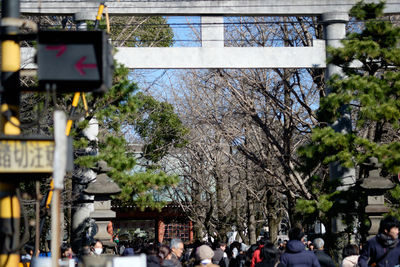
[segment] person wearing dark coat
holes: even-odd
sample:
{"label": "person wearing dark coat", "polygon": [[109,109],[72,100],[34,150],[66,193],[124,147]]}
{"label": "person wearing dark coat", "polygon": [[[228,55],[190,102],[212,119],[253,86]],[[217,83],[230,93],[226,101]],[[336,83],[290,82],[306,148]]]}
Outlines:
{"label": "person wearing dark coat", "polygon": [[147,255],[147,261],[146,259],[147,265],[147,267],[161,267],[160,262],[160,258],[155,255]]}
{"label": "person wearing dark coat", "polygon": [[399,264],[400,251],[400,244],[398,239],[399,229],[399,222],[395,217],[389,216],[381,220],[379,229],[378,234],[374,237],[368,240],[366,244],[364,245],[358,260],[358,265],[361,267],[374,266],[379,267],[383,267],[394,266]]}
{"label": "person wearing dark coat", "polygon": [[302,241],[304,237],[304,233],[300,228],[296,227],[289,230],[289,241],[286,248],[286,251],[281,255],[280,262],[283,266],[296,267],[320,267],[318,260],[314,253],[311,251],[307,251],[303,242]]}
{"label": "person wearing dark coat", "polygon": [[171,254],[171,260],[175,265],[177,267],[182,267],[182,265],[180,261],[180,257],[181,258],[184,251],[184,245],[181,239],[178,239],[176,238],[171,240],[170,247],[172,253]]}
{"label": "person wearing dark coat", "polygon": [[282,266],[284,265],[279,262],[279,251],[275,248],[273,243],[267,241],[261,250],[261,262],[256,263],[254,267],[284,267]]}
{"label": "person wearing dark coat", "polygon": [[228,267],[229,265],[229,261],[227,257],[223,255],[226,255],[225,251],[226,249],[226,243],[219,242],[218,245],[218,247],[214,251],[214,255],[212,259],[212,263],[219,265],[221,266],[219,267]]}
{"label": "person wearing dark coat", "polygon": [[158,250],[156,246],[152,244],[146,247],[144,251],[147,257],[146,256],[147,267],[161,267],[159,255],[158,257],[157,253],[158,255]]}
{"label": "person wearing dark coat", "polygon": [[328,254],[324,252],[324,240],[321,238],[316,238],[313,242],[314,246],[316,250],[314,252],[321,266],[322,267],[335,267],[335,265],[333,260]]}
{"label": "person wearing dark coat", "polygon": [[168,246],[164,245],[161,245],[159,248],[159,252],[158,256],[160,257],[160,265],[164,267],[176,267],[176,265],[171,259],[171,250]]}
{"label": "person wearing dark coat", "polygon": [[133,248],[129,247],[125,248],[122,254],[122,256],[131,256],[135,255]]}

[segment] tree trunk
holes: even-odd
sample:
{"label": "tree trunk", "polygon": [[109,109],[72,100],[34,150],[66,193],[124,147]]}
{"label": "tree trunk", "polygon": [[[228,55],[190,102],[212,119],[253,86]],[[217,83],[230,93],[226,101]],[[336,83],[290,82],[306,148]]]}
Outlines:
{"label": "tree trunk", "polygon": [[71,179],[66,179],[65,188],[66,193],[67,191],[66,198],[64,201],[64,204],[65,202],[67,206],[66,211],[67,230],[68,238],[67,242],[70,243],[71,243],[71,239],[72,219],[72,179],[70,178]]}
{"label": "tree trunk", "polygon": [[279,212],[279,203],[277,200],[276,194],[269,192],[268,195],[267,207],[268,211],[268,221],[269,233],[270,241],[276,244],[279,230],[279,228],[282,217]]}
{"label": "tree trunk", "polygon": [[279,231],[279,229],[282,217],[282,216],[277,215],[279,216],[270,216],[268,222],[270,238],[270,241],[274,243],[278,243],[277,242]]}
{"label": "tree trunk", "polygon": [[202,240],[203,236],[203,234],[204,230],[203,225],[202,223],[198,221],[194,221],[193,224],[193,233],[194,231],[193,236],[194,240]]}
{"label": "tree trunk", "polygon": [[248,203],[247,212],[248,213],[247,220],[248,229],[249,241],[249,245],[254,244],[255,244],[257,240],[256,225],[255,217],[254,202],[252,199],[249,199],[249,193],[248,191],[247,198],[247,205]]}
{"label": "tree trunk", "polygon": [[240,208],[241,198],[240,200],[241,194],[240,187],[235,193],[235,197],[234,201],[235,205],[234,206],[235,218],[235,222],[234,224],[236,225],[238,234],[244,243],[248,243],[248,238],[244,235],[244,231],[243,224],[241,219]]}
{"label": "tree trunk", "polygon": [[296,222],[295,213],[295,201],[296,201],[291,195],[290,191],[285,192],[285,193],[287,200],[287,210],[289,222],[289,227],[293,227],[294,223]]}
{"label": "tree trunk", "polygon": [[218,238],[222,241],[227,238],[226,231],[226,213],[225,208],[226,210],[224,195],[224,180],[222,175],[219,175],[219,168],[218,163],[217,161],[216,168],[217,168],[215,177],[216,179],[216,195],[217,217],[217,222],[216,229],[218,233]]}

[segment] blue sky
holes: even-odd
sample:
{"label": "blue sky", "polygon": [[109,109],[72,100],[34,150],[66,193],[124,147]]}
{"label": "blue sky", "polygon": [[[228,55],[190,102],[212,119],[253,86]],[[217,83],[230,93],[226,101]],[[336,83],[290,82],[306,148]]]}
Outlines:
{"label": "blue sky", "polygon": [[[141,89],[145,91],[150,90],[154,96],[163,100],[167,100],[169,97],[168,90],[166,90],[166,85],[168,86],[171,84],[175,83],[175,77],[174,73],[182,70],[172,70],[160,69],[158,70],[154,69],[152,70],[136,70],[134,71],[136,74],[133,79],[139,83]],[[201,46],[200,41],[196,39],[191,26],[195,28],[200,33],[200,17],[172,16],[167,18],[167,22],[170,24],[174,34],[174,47],[196,47]],[[140,72],[141,77],[137,76]],[[196,25],[188,25],[192,23]]]}
{"label": "blue sky", "polygon": [[200,17],[195,17],[175,16],[173,17],[167,17],[167,21],[171,26],[173,30],[174,34],[174,47],[181,47],[200,46],[199,40],[196,40],[192,30],[189,24],[192,23],[196,25],[191,25],[200,33],[200,27],[199,25],[200,21]]}

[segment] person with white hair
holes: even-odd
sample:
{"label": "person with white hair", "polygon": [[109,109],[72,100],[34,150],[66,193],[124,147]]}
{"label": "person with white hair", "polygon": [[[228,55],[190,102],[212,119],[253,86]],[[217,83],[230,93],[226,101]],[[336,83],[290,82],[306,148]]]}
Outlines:
{"label": "person with white hair", "polygon": [[171,255],[171,260],[176,266],[177,267],[182,267],[182,265],[180,261],[180,257],[181,258],[184,251],[184,245],[181,239],[175,238],[173,239],[172,239],[170,243]]}
{"label": "person with white hair", "polygon": [[324,240],[321,238],[315,238],[313,242],[315,249],[315,251],[314,252],[321,266],[322,267],[335,267],[334,261],[333,260],[328,254],[324,252]]}

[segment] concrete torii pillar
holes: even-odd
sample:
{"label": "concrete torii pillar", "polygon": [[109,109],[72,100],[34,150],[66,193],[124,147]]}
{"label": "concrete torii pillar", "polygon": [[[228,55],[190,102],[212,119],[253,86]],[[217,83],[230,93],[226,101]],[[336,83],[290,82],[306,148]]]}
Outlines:
{"label": "concrete torii pillar", "polygon": [[[339,12],[331,12],[322,14],[322,18],[321,20],[324,26],[324,37],[326,44],[326,48],[328,46],[337,48],[342,46],[341,41],[343,39],[346,37],[346,24],[349,20],[349,16],[347,13]],[[342,74],[341,68],[337,66],[332,64],[328,64],[326,70],[326,81],[335,74]],[[326,92],[329,93],[329,91]]]}
{"label": "concrete torii pillar", "polygon": [[97,12],[79,12],[74,14],[74,19],[77,24],[77,30],[81,30],[83,31],[87,30],[87,25],[86,21],[94,21],[96,17]]}
{"label": "concrete torii pillar", "polygon": [[[322,22],[324,25],[324,38],[326,42],[326,47],[332,47],[337,48],[342,46],[341,42],[346,36],[346,24],[349,20],[349,16],[348,13],[338,12],[331,12],[322,14]],[[353,168],[346,168],[337,163],[332,163],[330,166],[330,175],[331,179],[340,179],[343,184],[336,189],[342,191],[347,191],[351,186],[355,185],[356,180],[355,169]],[[340,118],[331,125],[336,132],[340,132],[344,134],[351,132],[351,121],[350,114],[346,112],[342,112],[342,117]],[[342,69],[334,64],[327,64],[325,75],[325,80],[328,81],[334,74],[343,75]],[[345,227],[342,223],[340,216],[338,218],[334,218],[332,224],[333,232],[338,233],[344,231]],[[325,88],[326,95],[330,93],[330,88]]]}
{"label": "concrete torii pillar", "polygon": [[202,47],[224,47],[224,17],[222,16],[201,16],[201,31]]}

